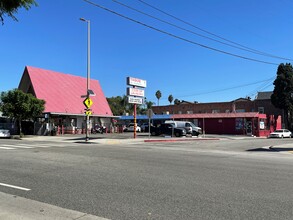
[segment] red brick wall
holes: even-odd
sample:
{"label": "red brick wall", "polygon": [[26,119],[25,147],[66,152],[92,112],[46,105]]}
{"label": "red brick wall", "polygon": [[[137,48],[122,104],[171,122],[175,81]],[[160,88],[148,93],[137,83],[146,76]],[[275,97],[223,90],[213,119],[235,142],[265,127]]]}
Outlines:
{"label": "red brick wall", "polygon": [[[181,111],[182,114],[187,114],[188,110],[193,112],[193,114],[200,113],[212,113],[213,110],[219,110],[221,114],[222,113],[225,113],[228,109],[231,113],[233,109],[233,102],[225,102],[219,103],[221,102],[217,103],[211,103],[183,104],[175,105],[157,106],[153,106],[152,109],[155,114],[162,114],[168,112],[170,113],[168,114],[177,114]],[[245,101],[237,101],[235,102],[235,106],[236,110],[242,109],[246,112],[258,112],[258,107],[264,107],[264,113],[268,115],[282,115],[282,111],[281,110],[276,108],[272,105],[270,100],[256,100],[252,101],[249,100]]]}

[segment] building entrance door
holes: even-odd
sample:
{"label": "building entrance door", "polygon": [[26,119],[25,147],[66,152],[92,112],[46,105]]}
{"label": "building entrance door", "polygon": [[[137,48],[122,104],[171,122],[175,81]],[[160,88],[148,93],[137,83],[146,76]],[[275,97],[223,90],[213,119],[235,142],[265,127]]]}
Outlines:
{"label": "building entrance door", "polygon": [[246,124],[246,134],[250,136],[252,135],[252,122],[251,121],[247,121]]}

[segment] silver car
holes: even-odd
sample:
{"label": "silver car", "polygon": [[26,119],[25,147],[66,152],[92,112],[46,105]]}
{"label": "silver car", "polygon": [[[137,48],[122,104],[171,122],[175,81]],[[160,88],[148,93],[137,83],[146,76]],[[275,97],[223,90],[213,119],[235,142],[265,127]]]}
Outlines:
{"label": "silver car", "polygon": [[[134,131],[134,123],[130,123],[129,125],[125,127],[124,131]],[[141,128],[136,124],[135,123],[136,127],[136,131],[138,132],[141,132]]]}
{"label": "silver car", "polygon": [[0,127],[0,137],[9,138],[10,136],[10,131],[7,129],[3,129],[5,128]]}
{"label": "silver car", "polygon": [[286,137],[291,138],[292,132],[287,129],[279,129],[277,130],[273,131],[275,132],[270,133],[269,137],[272,138],[284,138]]}

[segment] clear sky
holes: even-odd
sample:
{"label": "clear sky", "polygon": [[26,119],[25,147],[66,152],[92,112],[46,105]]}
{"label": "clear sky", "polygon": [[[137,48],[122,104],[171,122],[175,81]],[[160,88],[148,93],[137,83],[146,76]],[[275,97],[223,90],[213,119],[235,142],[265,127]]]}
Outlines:
{"label": "clear sky", "polygon": [[[147,25],[144,26],[109,12],[83,0],[36,0],[39,5],[28,10],[21,9],[16,16],[19,21],[13,21],[10,17],[5,17],[5,24],[0,26],[0,40],[1,44],[0,57],[0,91],[5,91],[17,88],[24,69],[26,65],[86,77],[87,53],[87,24],[79,20],[80,16],[91,21],[91,78],[99,80],[106,97],[121,96],[126,93],[126,76],[147,80],[147,87],[145,93],[148,100],[158,103],[155,94],[158,89],[162,94],[160,105],[168,104],[168,97],[171,93],[174,98],[182,100],[204,102],[215,102],[230,101],[242,97],[250,96],[254,98],[257,91],[272,91],[278,64],[293,61],[284,59],[293,59],[293,18],[292,14],[293,6],[293,0],[207,0],[203,1],[187,0],[143,0],[147,3],[184,21],[184,23],[158,11],[137,0],[119,0],[119,2],[170,23],[174,26],[171,26],[132,10],[114,1],[108,0],[90,0],[96,4],[101,5],[116,12]],[[251,61],[236,56],[267,62],[272,64]],[[270,56],[259,55],[255,50],[270,54]],[[241,45],[246,46],[245,50],[237,49]],[[212,40],[197,35],[204,35]],[[252,49],[257,53],[247,52]],[[277,59],[271,56],[284,57]],[[218,39],[215,35],[222,37]],[[214,40],[226,43],[220,43]]]}

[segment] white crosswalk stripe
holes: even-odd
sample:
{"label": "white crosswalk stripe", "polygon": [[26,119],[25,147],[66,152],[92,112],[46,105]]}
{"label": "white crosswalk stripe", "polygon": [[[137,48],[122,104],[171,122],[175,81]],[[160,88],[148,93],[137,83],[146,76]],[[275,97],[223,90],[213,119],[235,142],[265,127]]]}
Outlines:
{"label": "white crosswalk stripe", "polygon": [[14,150],[16,148],[6,147],[1,147],[0,145],[0,149],[10,150]]}
{"label": "white crosswalk stripe", "polygon": [[34,148],[29,146],[23,145],[3,145],[1,146],[12,148],[23,148],[25,149]]}
{"label": "white crosswalk stripe", "polygon": [[20,144],[14,144],[16,145],[8,144],[4,144],[0,145],[0,150],[8,150],[25,149],[42,148],[59,147],[66,147],[63,145],[36,145]]}

